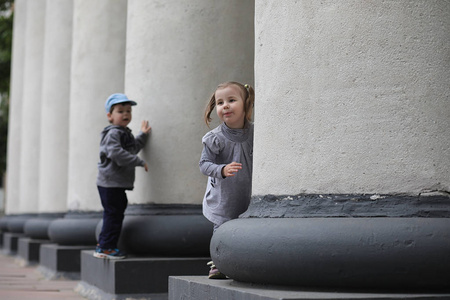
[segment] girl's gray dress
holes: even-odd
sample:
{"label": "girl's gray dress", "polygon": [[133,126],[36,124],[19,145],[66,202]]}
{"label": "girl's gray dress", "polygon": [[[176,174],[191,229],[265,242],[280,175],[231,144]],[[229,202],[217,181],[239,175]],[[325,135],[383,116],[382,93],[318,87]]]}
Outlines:
{"label": "girl's gray dress", "polygon": [[[230,129],[223,123],[208,133],[202,138],[203,149],[199,165],[202,173],[208,176],[207,186],[203,201],[203,213],[205,217],[217,226],[219,226],[227,221],[234,219],[247,210],[251,196],[252,172],[253,144],[253,124],[249,123],[247,127],[243,129]],[[237,172],[235,176],[223,178],[221,174],[222,168],[232,162],[237,162],[242,164],[242,169]]]}

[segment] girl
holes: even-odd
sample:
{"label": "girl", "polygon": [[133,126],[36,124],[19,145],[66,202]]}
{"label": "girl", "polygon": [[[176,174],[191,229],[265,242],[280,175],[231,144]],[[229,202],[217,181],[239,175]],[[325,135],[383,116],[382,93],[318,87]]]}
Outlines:
{"label": "girl", "polygon": [[[251,120],[254,103],[254,89],[248,85],[243,85],[237,82],[227,82],[219,85],[209,101],[205,111],[205,123],[209,126],[212,111],[216,108],[217,115],[223,123],[209,132],[202,138],[203,148],[199,164],[201,172],[208,177],[207,187],[203,201],[203,215],[214,224],[214,231],[222,224],[237,217],[247,210],[251,195],[252,173],[253,138],[253,124]],[[215,266],[212,261],[210,264],[209,279],[227,278]]]}

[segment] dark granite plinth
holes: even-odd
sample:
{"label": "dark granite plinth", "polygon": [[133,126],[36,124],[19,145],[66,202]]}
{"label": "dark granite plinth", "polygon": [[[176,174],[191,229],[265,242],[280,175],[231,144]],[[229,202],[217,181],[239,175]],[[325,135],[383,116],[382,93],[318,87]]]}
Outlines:
{"label": "dark granite plinth", "polygon": [[181,300],[227,299],[240,300],[289,300],[322,299],[349,299],[384,299],[450,299],[450,293],[429,292],[427,293],[399,292],[392,292],[380,290],[375,291],[365,290],[348,290],[300,288],[250,284],[238,282],[230,279],[224,280],[211,280],[204,276],[171,276],[169,279],[169,300]]}
{"label": "dark granite plinth", "polygon": [[7,255],[15,255],[17,254],[18,246],[18,239],[22,237],[25,237],[25,235],[20,233],[15,233],[7,232],[3,234],[3,253]]}
{"label": "dark granite plinth", "polygon": [[91,250],[91,254],[94,251],[95,247],[91,246],[63,246],[55,244],[47,244],[41,246],[40,253],[40,265],[39,270],[49,279],[60,279],[58,278],[72,279],[76,280],[80,278],[81,266],[81,260],[80,255],[82,250]]}
{"label": "dark granite plinth", "polygon": [[[164,257],[134,257],[118,260],[99,259],[94,257],[90,251],[82,251],[81,262],[81,282],[86,283],[84,287],[91,286],[97,288],[107,294],[118,295],[133,294],[137,295],[148,294],[166,294],[168,291],[168,277],[172,275],[204,275],[208,274],[209,269],[206,264],[210,260],[208,257],[196,258]],[[86,290],[85,293],[90,293]]]}
{"label": "dark granite plinth", "polygon": [[23,264],[26,265],[30,265],[39,264],[40,250],[41,245],[47,244],[51,242],[48,240],[40,240],[32,239],[27,237],[23,237],[18,239],[18,256],[23,260]]}

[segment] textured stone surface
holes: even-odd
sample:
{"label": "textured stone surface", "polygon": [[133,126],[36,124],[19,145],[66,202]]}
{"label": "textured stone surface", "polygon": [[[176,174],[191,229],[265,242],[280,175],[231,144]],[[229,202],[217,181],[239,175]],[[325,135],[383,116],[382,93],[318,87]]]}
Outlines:
{"label": "textured stone surface", "polygon": [[211,241],[211,257],[220,271],[238,281],[277,285],[334,287],[390,289],[403,288],[409,290],[425,289],[432,290],[443,288],[450,289],[450,218],[329,218],[257,218],[235,219],[224,224],[215,232]]}
{"label": "textured stone surface", "polygon": [[[230,80],[253,84],[254,74],[254,1],[229,0],[225,1],[198,0],[165,2],[147,1],[128,1],[127,46],[126,59],[125,90],[138,104],[133,110],[133,120],[129,127],[135,131],[139,129],[141,119],[148,120],[153,128],[148,144],[140,154],[149,163],[149,173],[137,170],[135,189],[129,198],[131,204],[157,203],[162,204],[201,204],[206,186],[207,178],[199,170],[198,164],[202,149],[201,138],[209,130],[202,119],[205,106],[218,84]],[[212,116],[216,121],[211,127],[217,125],[217,117]]]}
{"label": "textured stone surface", "polygon": [[90,286],[95,287],[108,294],[118,295],[133,294],[148,294],[167,293],[168,289],[168,278],[172,275],[195,275],[208,274],[209,269],[206,263],[210,260],[209,257],[197,258],[167,257],[129,257],[125,259],[117,260],[109,260],[94,258],[91,251],[83,251],[82,256],[81,280]]}
{"label": "textured stone surface", "polygon": [[418,194],[424,191],[450,191],[450,130],[450,111],[448,107],[450,68],[448,57],[450,46],[450,2],[422,0],[412,1],[298,1],[256,0],[255,18],[255,70],[256,90],[253,195],[294,195],[302,193],[365,194]]}
{"label": "textured stone surface", "polygon": [[235,281],[230,279],[226,280],[210,280],[205,276],[173,276],[169,278],[169,300],[202,300],[209,299],[220,300],[224,299],[243,300],[282,300],[343,299],[421,299],[449,299],[450,293],[428,292],[414,293],[410,291],[392,291],[380,290],[375,292],[371,291],[344,289],[294,288],[266,285],[247,284]]}
{"label": "textured stone surface", "polygon": [[374,194],[370,195],[332,194],[322,194],[308,195],[302,194],[300,195],[287,195],[277,196],[273,195],[257,196],[253,196],[248,210],[240,216],[241,218],[268,217],[272,218],[325,217],[413,217],[450,218],[450,197],[446,194],[430,196],[412,196],[384,195]]}

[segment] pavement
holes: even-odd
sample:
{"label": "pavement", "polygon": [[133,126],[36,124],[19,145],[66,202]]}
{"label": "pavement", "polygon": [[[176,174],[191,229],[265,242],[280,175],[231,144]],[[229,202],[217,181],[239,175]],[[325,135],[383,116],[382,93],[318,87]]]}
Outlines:
{"label": "pavement", "polygon": [[29,299],[38,300],[50,300],[54,299],[63,300],[77,300],[86,299],[76,292],[74,289],[77,285],[79,281],[75,280],[48,280],[39,272],[37,266],[21,266],[20,260],[13,256],[11,256],[0,253],[0,300],[25,300]]}

